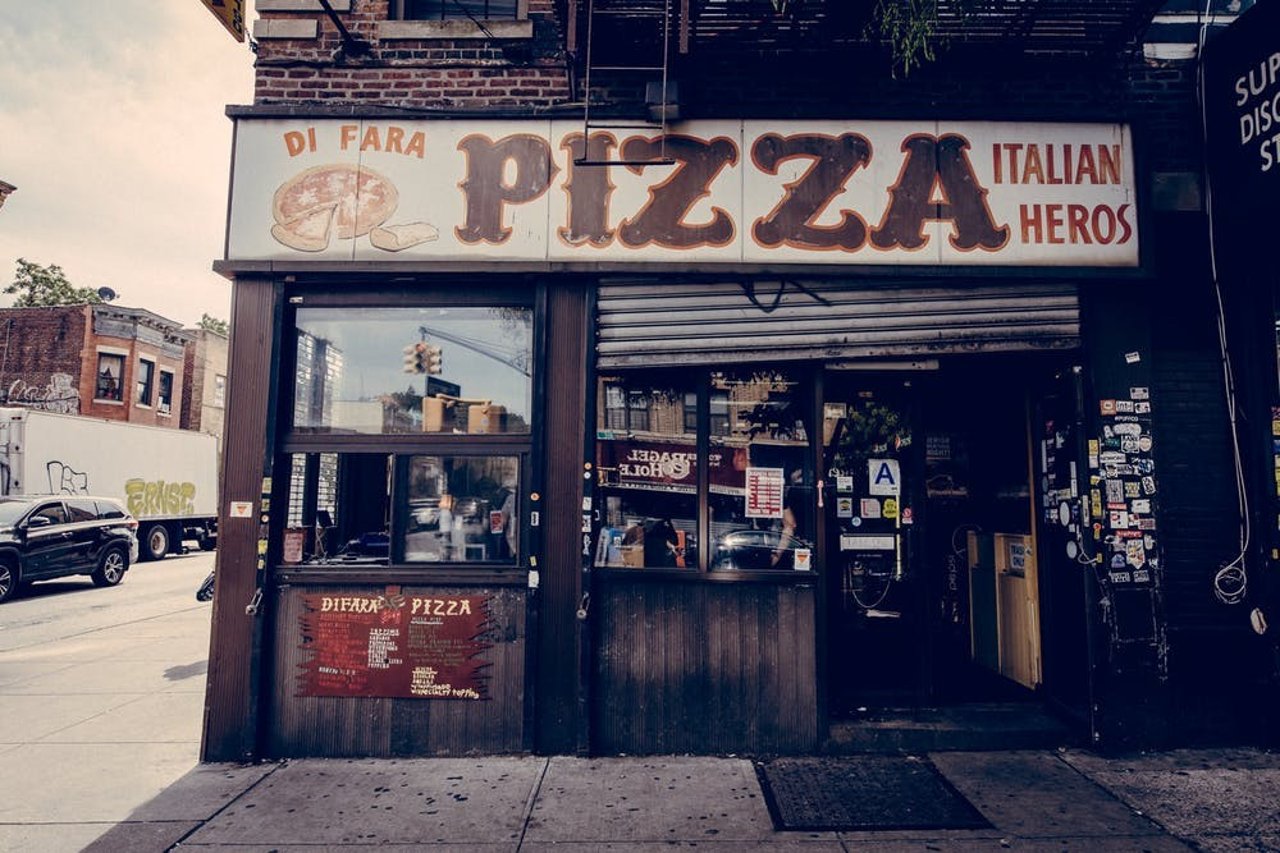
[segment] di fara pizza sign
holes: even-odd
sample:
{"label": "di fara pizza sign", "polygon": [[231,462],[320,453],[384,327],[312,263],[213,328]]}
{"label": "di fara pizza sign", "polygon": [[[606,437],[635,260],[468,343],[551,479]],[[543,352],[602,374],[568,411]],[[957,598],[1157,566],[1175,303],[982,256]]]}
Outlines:
{"label": "di fara pizza sign", "polygon": [[[715,121],[683,123],[665,136],[650,132],[581,134],[581,123],[554,121],[241,120],[237,121],[228,260],[272,260],[633,262],[918,264],[1135,267],[1139,257],[1132,144],[1128,127],[1108,124],[1026,124],[970,122],[797,122]],[[588,165],[599,161],[623,161],[613,166]]]}

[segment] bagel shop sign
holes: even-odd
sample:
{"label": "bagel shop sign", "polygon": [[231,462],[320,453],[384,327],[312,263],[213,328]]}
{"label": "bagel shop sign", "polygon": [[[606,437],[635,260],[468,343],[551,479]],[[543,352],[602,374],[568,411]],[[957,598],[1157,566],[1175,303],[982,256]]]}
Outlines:
{"label": "bagel shop sign", "polygon": [[1127,126],[1112,124],[860,121],[706,121],[675,124],[667,134],[594,132],[584,141],[581,123],[557,120],[435,121],[239,118],[236,131],[227,260],[450,261],[592,263],[780,263],[1133,267],[1140,257],[1131,133]]}

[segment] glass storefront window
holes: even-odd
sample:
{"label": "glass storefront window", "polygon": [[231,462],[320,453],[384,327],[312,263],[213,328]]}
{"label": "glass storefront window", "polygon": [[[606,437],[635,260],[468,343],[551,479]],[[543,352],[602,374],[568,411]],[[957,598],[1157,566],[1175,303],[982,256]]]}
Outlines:
{"label": "glass storefront window", "polygon": [[601,526],[596,537],[596,566],[684,568],[696,567],[697,495],[696,392],[688,376],[651,373],[633,377],[610,376],[600,378],[600,412],[597,424],[597,479],[601,504]]}
{"label": "glass storefront window", "polygon": [[529,433],[532,399],[532,310],[526,307],[497,307],[452,306],[423,308],[299,308],[296,313],[296,376],[294,400],[294,430],[300,433],[448,433],[452,434]]}
{"label": "glass storefront window", "polygon": [[713,547],[711,570],[790,570],[811,561],[815,528],[809,505],[815,495],[811,445],[812,391],[808,384],[786,371],[767,369],[712,372],[710,383],[711,413],[709,507]]}
{"label": "glass storefront window", "polygon": [[[816,526],[811,505],[815,498],[811,414],[814,393],[808,379],[784,370],[765,369],[750,371],[641,371],[600,378],[596,452],[597,498],[601,518],[595,541],[594,565],[602,567],[734,570],[803,570],[811,567]],[[705,488],[699,490],[699,437],[708,445]],[[697,541],[700,520],[711,533],[706,555],[700,554]],[[705,399],[705,424],[699,425],[699,399]]]}
{"label": "glass storefront window", "polygon": [[404,558],[406,562],[515,562],[519,553],[519,459],[513,456],[463,457],[448,456],[414,456],[409,459],[407,492],[408,510],[404,540]]}

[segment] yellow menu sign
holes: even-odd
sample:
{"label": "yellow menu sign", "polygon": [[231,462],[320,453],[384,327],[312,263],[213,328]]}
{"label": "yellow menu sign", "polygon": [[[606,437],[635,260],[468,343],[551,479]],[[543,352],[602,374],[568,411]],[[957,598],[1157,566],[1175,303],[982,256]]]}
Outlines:
{"label": "yellow menu sign", "polygon": [[245,0],[201,0],[204,6],[209,9],[238,42],[244,42],[244,10]]}

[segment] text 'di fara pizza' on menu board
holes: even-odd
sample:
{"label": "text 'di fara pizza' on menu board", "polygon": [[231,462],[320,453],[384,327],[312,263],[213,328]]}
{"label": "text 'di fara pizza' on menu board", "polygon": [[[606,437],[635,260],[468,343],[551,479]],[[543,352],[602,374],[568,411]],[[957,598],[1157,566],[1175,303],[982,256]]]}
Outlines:
{"label": "text 'di fara pizza' on menu board", "polygon": [[304,594],[304,611],[300,617],[303,656],[297,686],[298,696],[416,698],[480,700],[489,698],[486,669],[491,663],[482,657],[491,646],[490,597],[483,595],[461,596],[420,596],[397,594]]}

